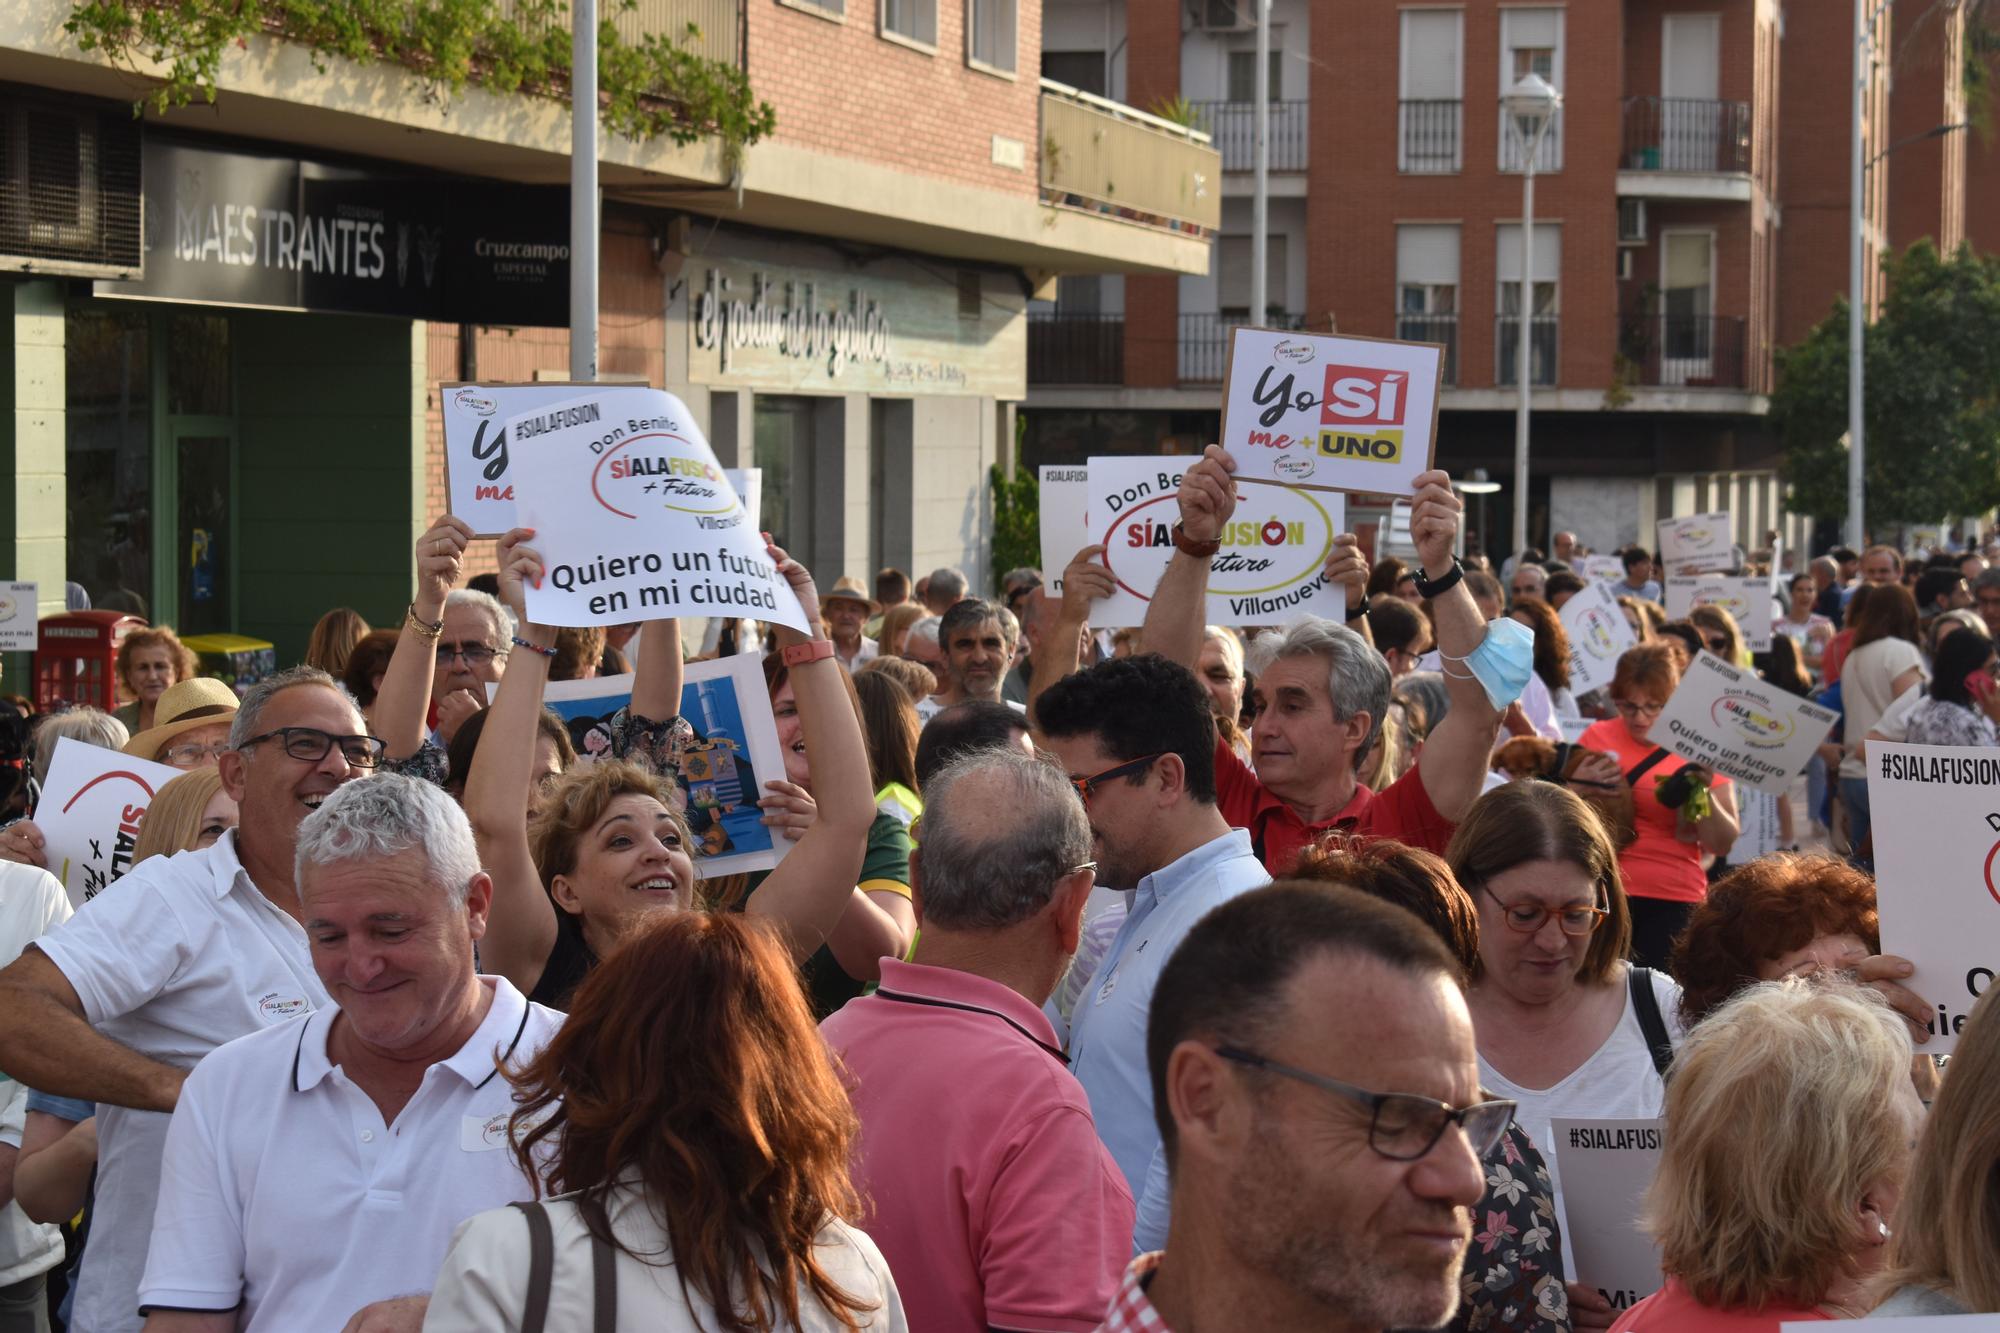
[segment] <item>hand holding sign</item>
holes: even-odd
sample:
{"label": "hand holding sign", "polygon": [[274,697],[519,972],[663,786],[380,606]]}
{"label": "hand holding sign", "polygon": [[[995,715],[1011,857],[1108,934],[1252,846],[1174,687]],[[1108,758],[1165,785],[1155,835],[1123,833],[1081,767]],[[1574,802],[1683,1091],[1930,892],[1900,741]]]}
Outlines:
{"label": "hand holding sign", "polygon": [[1063,571],[1060,619],[1080,625],[1088,623],[1089,607],[1092,602],[1111,596],[1115,589],[1115,582],[1110,571],[1103,563],[1104,546],[1090,545],[1077,552]]}
{"label": "hand holding sign", "polygon": [[1205,450],[1202,458],[1183,474],[1177,497],[1183,531],[1192,540],[1202,542],[1218,540],[1224,526],[1233,515],[1237,503],[1235,487],[1231,475],[1236,469],[1235,460],[1218,445],[1210,444]]}
{"label": "hand holding sign", "polygon": [[1452,489],[1449,476],[1444,470],[1431,470],[1418,475],[1413,482],[1416,487],[1410,522],[1411,537],[1427,577],[1440,578],[1448,572],[1454,555],[1464,503]]}
{"label": "hand holding sign", "polygon": [[470,526],[448,512],[440,517],[418,538],[414,552],[417,566],[417,593],[412,606],[424,620],[435,622],[441,619],[442,609],[449,594],[461,581],[463,555],[473,535]]}
{"label": "hand holding sign", "polygon": [[1322,575],[1328,585],[1343,588],[1348,609],[1352,612],[1365,601],[1370,567],[1359,546],[1358,538],[1349,532],[1336,535]]}

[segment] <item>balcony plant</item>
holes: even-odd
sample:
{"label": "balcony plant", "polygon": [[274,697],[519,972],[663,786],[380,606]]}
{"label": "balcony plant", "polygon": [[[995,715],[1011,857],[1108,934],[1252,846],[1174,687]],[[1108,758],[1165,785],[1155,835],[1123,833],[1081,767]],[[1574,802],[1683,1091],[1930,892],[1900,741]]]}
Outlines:
{"label": "balcony plant", "polygon": [[[135,115],[149,104],[161,112],[196,101],[214,102],[221,62],[232,48],[247,48],[250,37],[271,34],[308,48],[322,72],[330,58],[399,64],[429,80],[434,98],[460,94],[469,82],[496,91],[568,99],[571,43],[564,0],[446,0],[233,0],[75,0],[64,29],[84,51],[98,51],[115,64],[137,69],[142,61],[166,68],[159,85],[134,105]],[[746,147],[773,132],[776,116],[768,103],[756,101],[743,69],[690,49],[701,30],[693,23],[672,34],[648,34],[636,44],[625,41],[608,16],[599,25],[600,118],[608,130],[639,141],[662,136],[684,146],[712,133],[723,141],[726,161],[734,168]],[[622,13],[636,8],[636,0],[621,0],[609,7]]]}

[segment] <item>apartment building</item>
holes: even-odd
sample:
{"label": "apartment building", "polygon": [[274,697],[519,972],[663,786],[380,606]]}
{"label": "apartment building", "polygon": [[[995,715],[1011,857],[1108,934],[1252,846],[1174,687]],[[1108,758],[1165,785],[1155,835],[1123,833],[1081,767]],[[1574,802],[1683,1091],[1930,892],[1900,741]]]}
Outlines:
{"label": "apartment building", "polygon": [[[1368,0],[1323,7],[1274,2],[1268,318],[1294,327],[1440,342],[1448,349],[1438,455],[1458,477],[1482,469],[1504,488],[1483,506],[1490,520],[1473,537],[1501,554],[1511,525],[1516,351],[1526,313],[1532,414],[1530,540],[1548,541],[1551,512],[1599,548],[1651,535],[1655,516],[1691,508],[1730,508],[1746,548],[1782,531],[1794,551],[1812,541],[1812,524],[1782,515],[1777,447],[1767,423],[1774,348],[1798,340],[1846,289],[1852,8],[1764,0],[1626,0],[1602,5]],[[1208,276],[1078,278],[1030,311],[1026,457],[1064,463],[1096,452],[1193,450],[1214,434],[1228,328],[1249,313],[1250,84],[1256,35],[1252,0],[1045,0],[1045,66],[1100,69],[1108,93],[1146,107],[1183,95],[1223,155],[1223,209]],[[1951,49],[1963,50],[1963,15],[1939,0],[1922,42],[1938,46],[1924,78],[1902,75],[1887,13],[1879,23],[1863,109],[1866,152],[1898,151],[1871,167],[1865,212],[1873,250],[1922,235],[1956,239],[1980,174],[1964,167],[1965,136],[1943,133],[1897,148],[1895,135],[1951,123],[1962,96]],[[1500,96],[1529,72],[1558,87],[1565,103],[1538,153],[1532,256],[1521,255],[1522,147],[1501,116]],[[1905,33],[1922,5],[1906,0]]]}
{"label": "apartment building", "polygon": [[[455,94],[402,64],[315,53],[281,26],[227,48],[214,77],[214,101],[132,115],[164,70],[84,50],[64,28],[65,0],[22,0],[0,13],[0,350],[0,467],[14,479],[0,522],[7,577],[38,580],[43,613],[62,610],[64,583],[187,632],[235,631],[273,640],[294,661],[320,611],[347,602],[376,624],[396,624],[413,588],[412,540],[444,506],[440,384],[568,379],[568,106],[556,98],[471,83]],[[1204,274],[1219,215],[1219,158],[1202,134],[1040,78],[1040,0],[642,0],[614,15],[626,40],[678,36],[715,68],[742,72],[776,114],[776,131],[736,156],[716,137],[601,135],[600,374],[663,385],[682,396],[726,463],[764,469],[764,525],[829,577],[881,567],[984,566],[989,539],[988,465],[1010,456],[1026,377],[1026,305],[1061,273]],[[815,338],[744,339],[748,327],[832,328],[870,316],[887,333],[867,355],[833,355]]]}

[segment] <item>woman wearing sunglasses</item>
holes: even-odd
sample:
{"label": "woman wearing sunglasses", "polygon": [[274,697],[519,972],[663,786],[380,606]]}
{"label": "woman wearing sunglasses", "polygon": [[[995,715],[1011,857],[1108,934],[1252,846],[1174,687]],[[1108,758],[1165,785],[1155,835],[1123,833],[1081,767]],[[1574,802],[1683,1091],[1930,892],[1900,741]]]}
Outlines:
{"label": "woman wearing sunglasses", "polygon": [[1653,726],[1678,685],[1683,661],[1675,644],[1658,642],[1637,645],[1622,654],[1609,692],[1617,714],[1586,729],[1579,744],[1615,757],[1633,796],[1632,837],[1618,854],[1620,876],[1630,903],[1633,962],[1654,969],[1665,968],[1673,941],[1708,889],[1703,857],[1727,855],[1739,832],[1735,795],[1728,779],[1667,752],[1652,735]]}
{"label": "woman wearing sunglasses", "polygon": [[[1516,1102],[1515,1120],[1535,1143],[1547,1142],[1551,1118],[1651,1118],[1661,1113],[1664,1066],[1677,1039],[1679,988],[1663,973],[1630,967],[1624,960],[1631,925],[1616,853],[1604,826],[1589,806],[1565,788],[1543,782],[1516,782],[1479,798],[1455,833],[1445,855],[1453,875],[1478,907],[1478,957],[1468,998],[1475,1026],[1482,1086],[1490,1095]],[[1568,1289],[1570,1321],[1578,1329],[1608,1328],[1613,1311],[1597,1290],[1573,1284]],[[1559,1211],[1562,1183],[1550,1162]],[[1570,1254],[1563,1253],[1563,1272],[1576,1271]]]}

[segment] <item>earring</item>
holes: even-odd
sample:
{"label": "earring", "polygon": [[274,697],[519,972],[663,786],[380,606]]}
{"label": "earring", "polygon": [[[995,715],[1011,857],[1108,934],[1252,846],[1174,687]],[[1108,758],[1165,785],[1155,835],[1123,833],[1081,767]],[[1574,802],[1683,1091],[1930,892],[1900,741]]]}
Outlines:
{"label": "earring", "polygon": [[1879,1235],[1882,1241],[1887,1242],[1891,1236],[1891,1232],[1885,1222],[1878,1221],[1877,1227]]}

